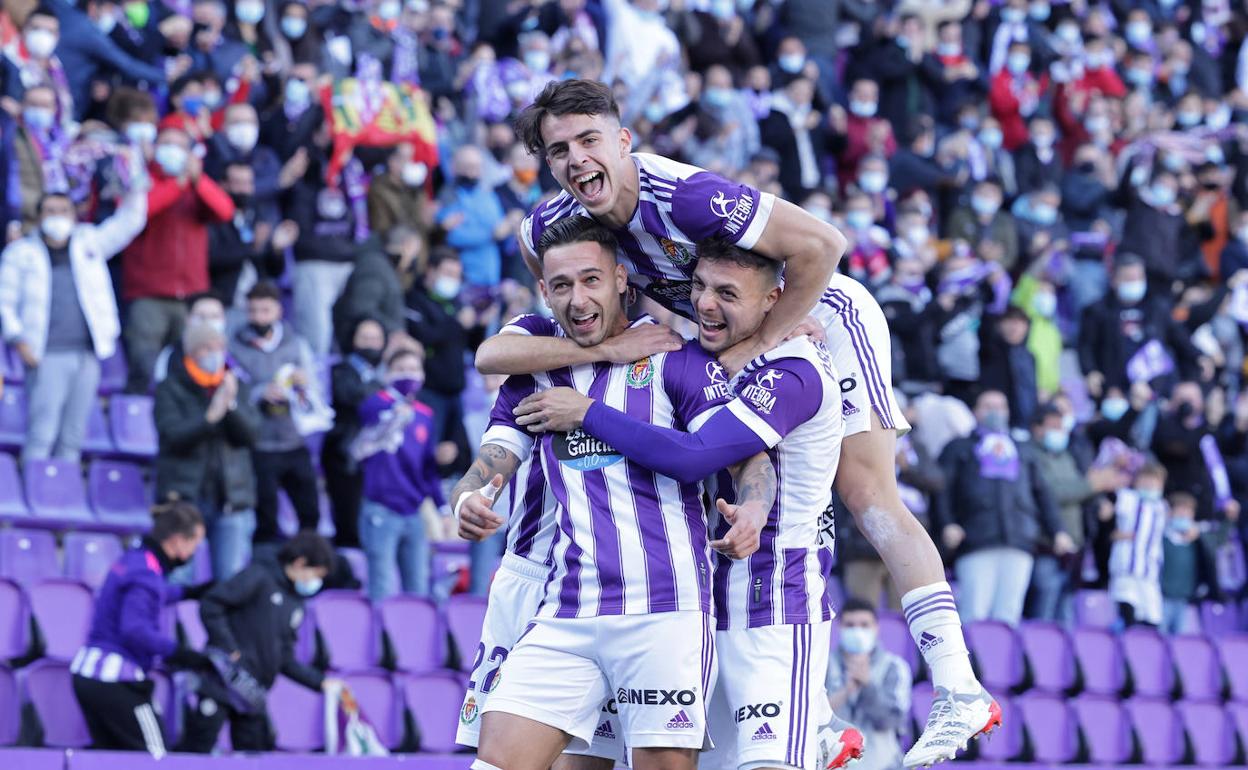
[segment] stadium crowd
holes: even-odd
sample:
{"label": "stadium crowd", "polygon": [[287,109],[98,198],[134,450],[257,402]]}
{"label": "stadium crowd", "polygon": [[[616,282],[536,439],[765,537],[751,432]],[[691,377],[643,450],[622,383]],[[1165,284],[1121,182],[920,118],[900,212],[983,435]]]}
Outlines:
{"label": "stadium crowd", "polygon": [[[559,189],[543,163],[520,144],[510,123],[550,79],[591,78],[611,84],[640,152],[662,153],[786,198],[843,232],[850,244],[840,269],[870,288],[891,324],[894,386],[914,430],[898,442],[897,468],[907,506],[924,520],[956,576],[963,620],[1073,619],[1072,592],[1088,584],[1107,587],[1124,620],[1182,632],[1188,603],[1241,591],[1248,490],[1248,13],[1226,0],[630,0],[165,0],[13,2],[0,14],[0,185],[8,244],[0,257],[0,332],[24,372],[29,413],[22,460],[79,459],[105,362],[124,355],[128,393],[155,395],[154,503],[191,500],[202,512],[217,581],[281,547],[279,490],[289,498],[301,530],[319,525],[318,486],[330,499],[336,547],[364,550],[370,598],[432,592],[431,541],[452,537],[444,487],[467,469],[501,378],[476,375],[472,352],[510,316],[542,308],[516,239],[522,217]],[[437,129],[380,146],[343,145],[346,130],[325,108],[343,106],[343,79],[355,77],[362,105],[383,98],[382,82],[414,86]],[[837,518],[837,568],[847,597],[899,607],[881,560],[847,515]],[[472,590],[484,593],[501,544],[473,546]],[[410,434],[384,421],[397,396],[421,425]]]}

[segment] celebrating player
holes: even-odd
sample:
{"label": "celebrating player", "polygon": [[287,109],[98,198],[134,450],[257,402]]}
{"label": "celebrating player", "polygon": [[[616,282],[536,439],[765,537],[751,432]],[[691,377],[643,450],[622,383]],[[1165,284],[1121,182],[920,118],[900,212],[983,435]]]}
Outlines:
{"label": "celebrating player", "polygon": [[[694,243],[715,236],[785,264],[785,291],[756,333],[718,356],[732,375],[754,357],[774,348],[798,327],[822,326],[834,367],[841,378],[845,419],[844,449],[834,486],[859,528],[880,553],[900,591],[910,632],[932,673],[935,696],[925,729],[904,760],[908,768],[951,759],[969,740],[1000,723],[1000,708],[973,675],[953,595],[931,536],[901,502],[895,481],[896,434],[909,428],[892,396],[890,339],[883,313],[865,288],[845,275],[830,275],[846,244],[843,236],[832,227],[782,200],[700,169],[651,154],[630,153],[632,135],[619,122],[619,110],[608,86],[593,81],[572,80],[550,83],[517,121],[517,132],[531,152],[543,155],[564,192],[534,209],[521,226],[521,243],[527,259],[545,230],[567,216],[590,215],[613,230],[633,281],[647,296],[691,318],[689,281],[695,267]],[[478,349],[477,366],[485,373],[515,374],[583,362],[588,352],[562,340],[495,338]]]}

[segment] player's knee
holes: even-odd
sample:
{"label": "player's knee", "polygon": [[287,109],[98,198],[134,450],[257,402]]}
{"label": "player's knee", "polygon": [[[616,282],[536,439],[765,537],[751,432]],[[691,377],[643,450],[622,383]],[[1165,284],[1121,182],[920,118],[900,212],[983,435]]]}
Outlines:
{"label": "player's knee", "polygon": [[633,770],[695,770],[697,762],[696,758],[697,752],[690,749],[660,748],[634,748],[633,753]]}

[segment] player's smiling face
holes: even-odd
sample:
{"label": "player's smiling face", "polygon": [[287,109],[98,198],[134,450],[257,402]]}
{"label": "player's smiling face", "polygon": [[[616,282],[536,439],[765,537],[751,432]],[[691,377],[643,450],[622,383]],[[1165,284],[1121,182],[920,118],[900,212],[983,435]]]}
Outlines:
{"label": "player's smiling face", "polygon": [[[620,196],[629,185],[627,173],[632,165],[630,154],[631,133],[612,117],[580,114],[571,114],[562,116],[546,115],[541,126],[542,137],[546,148],[546,159],[553,175],[563,189],[569,192],[595,217],[608,216],[620,202]],[[620,212],[626,219],[632,213],[630,204],[628,212]]]}
{"label": "player's smiling face", "polygon": [[719,353],[754,334],[782,293],[772,273],[766,270],[742,265],[727,259],[700,259],[692,280],[691,301],[697,317],[700,343],[708,352]]}
{"label": "player's smiling face", "polygon": [[627,287],[627,274],[625,268],[617,263],[616,255],[600,244],[592,242],[580,242],[549,248],[543,258],[543,277],[540,283],[541,290],[557,321],[571,339],[582,347],[597,345],[611,335],[619,333],[627,324],[622,299]]}

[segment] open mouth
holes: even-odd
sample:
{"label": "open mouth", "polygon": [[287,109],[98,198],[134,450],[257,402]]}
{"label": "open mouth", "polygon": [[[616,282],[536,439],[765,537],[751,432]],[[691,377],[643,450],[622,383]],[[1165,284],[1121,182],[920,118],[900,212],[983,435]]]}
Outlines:
{"label": "open mouth", "polygon": [[599,318],[599,313],[587,313],[589,314],[573,315],[570,318],[575,332],[582,333],[587,333],[593,329]]}
{"label": "open mouth", "polygon": [[575,177],[574,182],[578,191],[584,199],[591,201],[596,200],[601,194],[604,188],[605,178],[601,171],[590,171]]}
{"label": "open mouth", "polygon": [[726,323],[713,321],[708,319],[699,319],[699,328],[702,334],[713,337],[718,335],[726,330]]}

